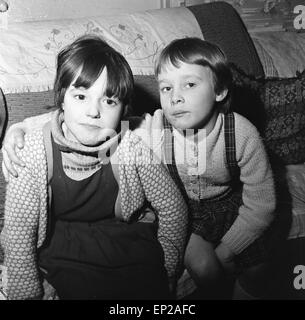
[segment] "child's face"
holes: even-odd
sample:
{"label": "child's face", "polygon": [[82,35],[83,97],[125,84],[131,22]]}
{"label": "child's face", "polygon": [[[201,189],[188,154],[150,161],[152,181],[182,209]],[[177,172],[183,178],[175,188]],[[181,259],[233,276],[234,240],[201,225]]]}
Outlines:
{"label": "child's face", "polygon": [[66,91],[62,107],[64,111],[64,123],[67,129],[65,133],[67,138],[87,146],[95,146],[104,142],[107,136],[112,136],[118,125],[122,115],[123,107],[122,102],[115,98],[105,96],[104,91],[105,93],[107,82],[107,71],[105,67],[104,69],[99,77],[92,86],[87,89],[82,87],[76,88],[73,85],[74,81],[70,85]]}
{"label": "child's face", "polygon": [[167,119],[175,128],[182,129],[202,129],[200,128],[212,129],[215,123],[217,113],[214,107],[216,101],[221,101],[225,96],[215,94],[212,72],[209,68],[198,65],[181,62],[178,68],[170,64],[163,68],[158,76],[158,80],[160,92],[160,99],[162,108]]}

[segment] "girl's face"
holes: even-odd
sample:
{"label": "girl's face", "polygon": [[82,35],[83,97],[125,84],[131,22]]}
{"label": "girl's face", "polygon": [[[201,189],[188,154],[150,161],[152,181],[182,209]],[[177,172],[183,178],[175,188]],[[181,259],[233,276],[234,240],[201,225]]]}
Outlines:
{"label": "girl's face", "polygon": [[99,77],[92,86],[87,89],[80,87],[76,88],[73,85],[78,76],[78,74],[75,79],[70,85],[66,91],[62,107],[64,111],[64,126],[63,126],[66,138],[73,141],[80,143],[87,146],[95,146],[100,144],[105,141],[108,136],[113,136],[114,132],[117,128],[123,112],[123,103],[116,98],[106,96],[105,92],[107,85],[107,71],[106,66]]}
{"label": "girl's face", "polygon": [[217,116],[217,112],[214,106],[216,101],[220,101],[225,98],[227,91],[222,92],[219,96],[215,93],[212,73],[209,68],[198,65],[181,62],[178,68],[171,64],[169,64],[163,68],[158,76],[161,106],[168,121],[177,129],[199,129],[204,128],[209,132],[213,129]]}

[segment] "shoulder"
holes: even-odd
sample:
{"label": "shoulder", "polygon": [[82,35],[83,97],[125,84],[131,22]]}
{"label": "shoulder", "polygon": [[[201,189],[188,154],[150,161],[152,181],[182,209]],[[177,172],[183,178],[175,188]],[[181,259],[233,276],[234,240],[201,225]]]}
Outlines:
{"label": "shoulder", "polygon": [[241,160],[242,159],[246,160],[252,158],[255,154],[260,156],[261,160],[267,157],[264,142],[257,129],[252,123],[240,114],[234,113],[235,119],[235,134],[236,150],[237,158]]}
{"label": "shoulder", "polygon": [[36,163],[43,160],[45,157],[44,140],[42,128],[39,128],[27,134],[25,134],[24,141],[24,148],[20,150],[21,149],[17,149],[16,153],[20,158],[24,159],[24,161],[30,165],[34,162]]}
{"label": "shoulder", "polygon": [[125,161],[129,160],[128,164],[130,160],[134,161],[135,159],[151,157],[152,152],[148,145],[143,141],[142,137],[133,131],[129,130],[127,130],[122,138],[121,142],[119,146],[119,156],[121,161]]}
{"label": "shoulder", "polygon": [[124,151],[129,153],[133,153],[137,150],[145,148],[148,148],[144,142],[141,136],[139,135],[135,132],[131,130],[127,130],[124,134],[122,138],[121,142],[119,146],[122,152],[123,149]]}
{"label": "shoulder", "polygon": [[149,114],[147,114],[143,115],[142,121],[140,125],[137,129],[133,131],[133,133],[141,138],[144,143],[152,149],[154,150],[158,150],[160,145],[162,142],[164,129],[163,122],[163,112],[161,109],[157,109],[153,115]]}
{"label": "shoulder", "polygon": [[235,128],[236,138],[246,139],[250,137],[253,138],[260,138],[260,135],[257,129],[248,119],[243,116],[239,114],[234,112],[235,124]]}
{"label": "shoulder", "polygon": [[132,130],[128,129],[129,130],[126,130],[122,136],[120,146],[120,148],[124,147],[126,145],[132,146],[136,146],[141,141],[141,137],[138,135]]}

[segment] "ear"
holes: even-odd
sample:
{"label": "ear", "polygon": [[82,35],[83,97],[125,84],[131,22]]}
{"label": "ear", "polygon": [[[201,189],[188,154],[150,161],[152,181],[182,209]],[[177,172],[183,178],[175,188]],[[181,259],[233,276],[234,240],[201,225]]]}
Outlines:
{"label": "ear", "polygon": [[220,102],[224,100],[228,93],[228,89],[224,89],[223,91],[218,94],[216,94],[216,102]]}

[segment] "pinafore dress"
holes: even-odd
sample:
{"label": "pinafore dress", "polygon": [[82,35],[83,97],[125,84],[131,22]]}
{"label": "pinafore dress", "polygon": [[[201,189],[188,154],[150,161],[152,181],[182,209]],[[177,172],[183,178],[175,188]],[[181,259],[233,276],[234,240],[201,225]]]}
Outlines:
{"label": "pinafore dress", "polygon": [[[217,246],[224,235],[229,229],[237,217],[239,208],[242,204],[242,185],[239,179],[240,171],[236,159],[235,134],[234,116],[232,112],[224,115],[225,131],[224,129],[226,159],[227,165],[231,178],[231,184],[229,190],[224,194],[208,199],[203,199],[198,201],[188,198],[185,188],[177,170],[174,153],[174,137],[172,133],[172,127],[165,117],[163,118],[164,126],[164,150],[167,166],[172,177],[182,194],[189,207],[190,217],[190,221],[189,234],[194,233],[200,235],[206,240]],[[263,235],[255,241],[239,254],[235,256],[235,261],[237,269],[236,272],[239,273],[245,269],[264,262],[269,258],[269,250],[266,239]]]}
{"label": "pinafore dress", "polygon": [[85,300],[100,299],[164,299],[169,297],[167,272],[164,266],[164,256],[162,248],[157,238],[157,226],[152,223],[135,222],[131,223],[122,222],[115,218],[114,209],[119,187],[114,176],[110,162],[104,165],[90,177],[80,181],[71,180],[64,172],[61,156],[60,147],[52,139],[54,165],[51,183],[52,193],[52,202],[50,211],[48,236],[39,254],[39,266],[46,272],[45,277],[50,284],[55,288],[60,299],[81,299]]}

